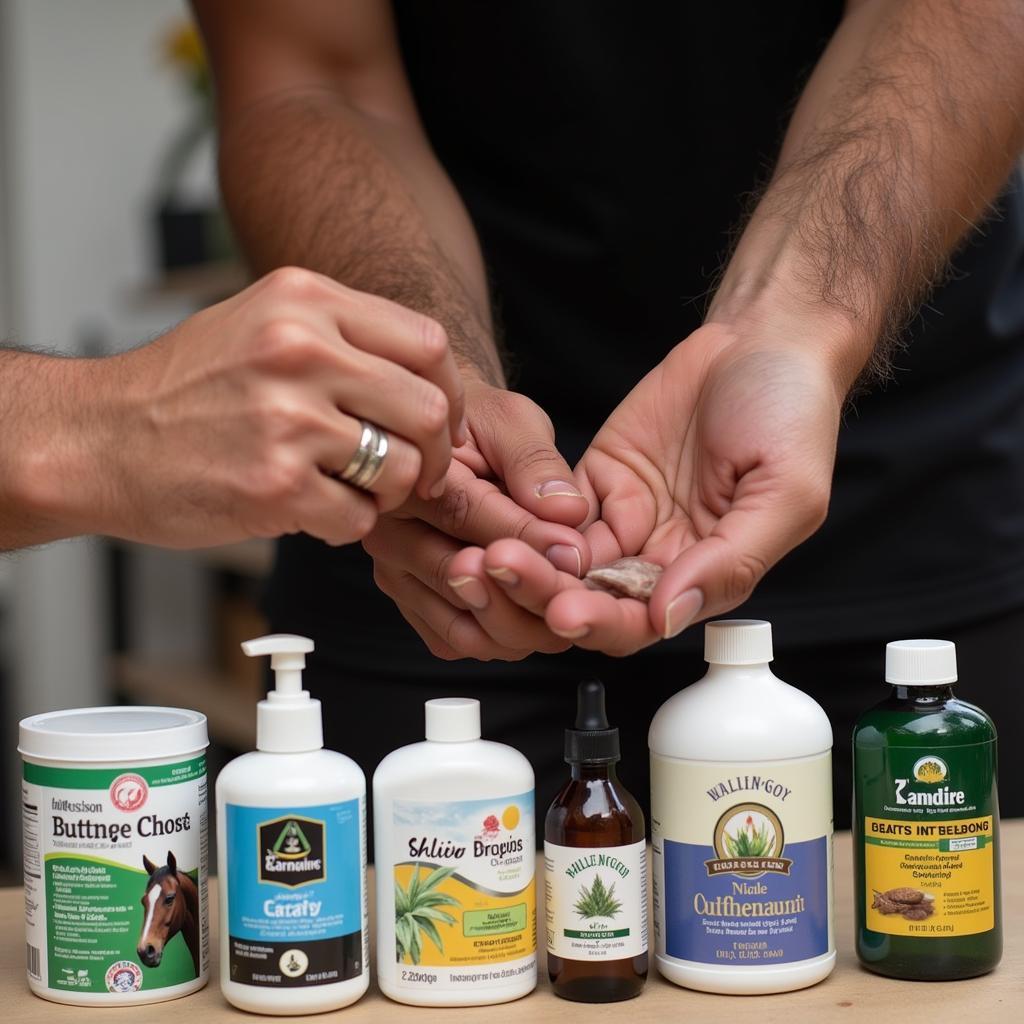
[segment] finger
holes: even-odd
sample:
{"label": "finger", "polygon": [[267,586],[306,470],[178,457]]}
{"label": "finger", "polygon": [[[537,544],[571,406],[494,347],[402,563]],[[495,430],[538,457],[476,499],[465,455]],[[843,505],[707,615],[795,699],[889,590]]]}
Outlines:
{"label": "finger", "polygon": [[[483,570],[494,580],[512,602],[534,615],[543,617],[548,605],[555,595],[565,590],[576,589],[585,589],[582,581],[573,576],[558,570],[548,560],[521,541],[509,539],[498,541],[489,546],[483,554]],[[453,563],[452,572],[457,571]]]}
{"label": "finger", "polygon": [[425,643],[430,653],[442,660],[459,660],[465,656],[450,646],[428,625],[424,619],[411,609],[400,604],[395,604],[401,615]]}
{"label": "finger", "polygon": [[551,600],[545,616],[550,627],[556,634],[573,640],[576,646],[620,657],[629,655],[655,642],[660,637],[651,627],[646,606],[643,602],[627,598],[618,598],[606,593],[581,589],[562,591]]}
{"label": "finger", "polygon": [[[378,521],[376,528],[363,539],[363,547],[375,562],[375,577],[382,572],[389,572],[393,575],[410,575],[454,605],[460,611],[470,606],[457,594],[452,593],[448,585],[450,562],[462,549],[462,545],[419,520],[382,516]],[[394,598],[393,592],[385,591]]]}
{"label": "finger", "polygon": [[298,530],[319,538],[332,546],[336,546],[362,539],[371,532],[377,521],[378,509],[374,500],[367,494],[357,489],[336,481],[319,472],[312,472],[310,480],[299,502],[297,513]]}
{"label": "finger", "polygon": [[577,469],[576,478],[584,492],[596,498],[594,506],[598,511],[598,520],[592,523],[593,515],[588,517],[586,529],[601,526],[615,541],[617,547],[624,553],[634,554],[644,548],[658,521],[658,508],[652,489],[631,466],[592,446],[584,455]]}
{"label": "finger", "polygon": [[717,523],[710,534],[686,549],[665,570],[651,597],[649,612],[652,627],[663,637],[675,636],[698,619],[723,614],[746,600],[771,566],[810,535],[823,520],[827,505],[827,490],[824,497],[800,485],[785,489],[775,487],[756,494],[756,482],[744,480],[737,491],[738,496],[733,506]]}
{"label": "finger", "polygon": [[[445,645],[460,656],[483,661],[498,660],[519,661],[532,651],[511,649],[494,641],[475,619],[472,613],[457,609],[414,577],[407,575],[395,583],[395,592],[390,594],[407,620],[417,629],[417,624],[407,612],[415,615],[420,623]],[[421,633],[426,643],[430,643],[427,636]]]}
{"label": "finger", "polygon": [[508,537],[520,539],[547,557],[560,569],[578,577],[588,571],[591,562],[589,545],[577,531],[568,526],[539,519],[500,491],[493,483],[481,479],[459,462],[453,461],[446,480],[446,490],[438,501],[427,502],[414,498],[407,504],[407,510],[444,533],[470,544],[483,547],[496,540]]}
{"label": "finger", "polygon": [[[406,440],[388,432],[388,446],[377,478],[364,490],[376,496],[378,511],[387,512],[403,505],[420,476],[421,464],[420,451]],[[360,422],[345,414],[340,414],[333,418],[333,422],[318,435],[315,447],[315,457],[317,464],[326,475],[342,483],[341,476],[349,464],[359,445],[363,431]]]}
{"label": "finger", "polygon": [[[560,653],[572,645],[568,641],[553,634],[542,618],[518,606],[503,589],[502,585],[489,577],[484,566],[484,551],[479,548],[467,548],[451,561],[449,584],[471,603],[475,617],[488,636],[506,648],[514,650],[527,650],[544,653]],[[527,548],[531,555],[543,562],[544,558]],[[514,582],[510,579],[506,579],[506,586]]]}
{"label": "finger", "polygon": [[452,355],[444,327],[435,320],[382,297],[349,289],[327,278],[328,285],[337,293],[333,313],[342,334],[350,343],[365,351],[402,366],[430,382],[446,395],[450,438],[458,445],[467,439],[464,422],[465,406],[463,382]]}
{"label": "finger", "polygon": [[547,414],[531,400],[513,392],[491,388],[473,403],[472,428],[474,440],[496,475],[503,481],[512,499],[522,507],[543,519],[572,526],[581,524],[588,515],[589,504],[576,483],[570,468],[555,446],[553,426]]}
{"label": "finger", "polygon": [[424,500],[440,494],[451,458],[451,438],[448,426],[448,400],[439,388],[402,367],[373,355],[353,350],[351,356],[353,365],[344,372],[336,375],[332,385],[332,396],[338,408],[351,416],[367,420],[405,438],[419,449],[423,464],[417,483],[417,492]]}
{"label": "finger", "polygon": [[349,288],[322,274],[295,267],[283,267],[267,275],[252,287],[252,291],[270,289],[279,299],[295,304],[306,317],[322,310],[337,330],[355,347],[405,367],[439,387],[446,395],[449,405],[450,431],[456,445],[465,442],[463,383],[452,356],[444,328],[435,320],[382,297]]}

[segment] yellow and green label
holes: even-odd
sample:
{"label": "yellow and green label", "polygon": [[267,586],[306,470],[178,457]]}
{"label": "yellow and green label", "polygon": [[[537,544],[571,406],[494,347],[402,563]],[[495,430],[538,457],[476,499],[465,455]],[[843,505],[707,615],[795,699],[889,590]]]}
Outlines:
{"label": "yellow and green label", "polygon": [[965,936],[993,930],[996,923],[996,862],[998,839],[998,815],[993,805],[992,743],[939,747],[897,747],[872,754],[882,771],[873,773],[870,786],[862,786],[860,832],[864,870],[864,924],[869,930],[885,934],[929,938]]}
{"label": "yellow and green label", "polygon": [[498,799],[449,802],[396,802],[393,826],[401,858],[394,866],[397,982],[401,987],[464,991],[506,984],[510,978],[536,969],[536,915],[533,792]]}

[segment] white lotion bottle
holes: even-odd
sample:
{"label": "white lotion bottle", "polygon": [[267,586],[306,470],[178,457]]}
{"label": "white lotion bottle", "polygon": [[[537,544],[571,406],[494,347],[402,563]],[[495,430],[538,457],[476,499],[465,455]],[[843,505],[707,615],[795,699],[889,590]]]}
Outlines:
{"label": "white lotion bottle", "polygon": [[656,967],[667,980],[693,989],[726,994],[757,994],[789,991],[812,985],[828,977],[835,965],[833,907],[831,727],[825,712],[812,698],[777,678],[769,668],[773,657],[771,624],[756,620],[721,620],[705,625],[706,676],[666,701],[655,715],[650,728],[652,815],[652,853]]}
{"label": "white lotion bottle", "polygon": [[216,783],[216,801],[220,910],[220,980],[224,997],[241,1010],[268,1015],[301,1015],[338,1009],[357,1001],[368,988],[366,883],[365,776],[357,764],[343,754],[323,749],[321,705],[301,687],[306,655],[314,650],[313,641],[300,636],[277,634],[242,643],[248,656],[270,655],[276,686],[257,707],[257,750],[237,758],[223,768]]}
{"label": "white lotion bottle", "polygon": [[373,777],[377,937],[377,976],[382,993],[397,1001],[414,1005],[455,1006],[495,1004],[520,998],[533,990],[537,981],[534,795],[534,773],[526,757],[509,746],[481,739],[479,701],[465,698],[443,698],[425,702],[426,740],[393,751],[380,764]]}

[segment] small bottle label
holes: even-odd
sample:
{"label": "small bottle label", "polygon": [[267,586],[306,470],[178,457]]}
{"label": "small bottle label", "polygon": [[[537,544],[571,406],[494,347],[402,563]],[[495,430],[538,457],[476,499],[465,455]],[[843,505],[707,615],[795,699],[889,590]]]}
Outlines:
{"label": "small bottle label", "polygon": [[565,959],[585,961],[611,961],[634,957],[647,952],[647,858],[645,841],[627,845],[597,848],[567,847],[545,842],[547,948],[549,952]]}
{"label": "small bottle label", "polygon": [[279,988],[332,984],[358,977],[366,970],[364,882],[365,868],[365,821],[363,801],[359,798],[339,803],[293,808],[226,805],[227,866],[230,979],[241,984]]}
{"label": "small bottle label", "polygon": [[832,844],[831,757],[828,752],[818,757],[748,764],[697,762],[652,755],[652,846],[654,873],[655,934],[658,952],[681,960],[707,964],[753,966],[796,962],[824,955],[833,949],[831,848]]}
{"label": "small bottle label", "polygon": [[465,993],[499,987],[536,972],[536,926],[534,828],[534,796],[531,792],[489,800],[445,801],[395,801],[393,815],[395,848],[400,859],[393,865],[395,892],[396,983],[402,988]]}
{"label": "small bottle label", "polygon": [[995,927],[994,871],[997,821],[990,812],[994,743],[983,743],[953,747],[893,747],[885,750],[884,788],[872,787],[877,799],[871,806],[864,805],[863,832],[865,877],[866,928],[885,934],[927,937],[951,937],[988,931]]}

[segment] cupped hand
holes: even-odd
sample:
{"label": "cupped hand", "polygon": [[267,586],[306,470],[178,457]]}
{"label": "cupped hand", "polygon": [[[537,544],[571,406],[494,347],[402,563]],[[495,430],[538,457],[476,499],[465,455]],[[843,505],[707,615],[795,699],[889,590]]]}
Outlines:
{"label": "cupped hand", "polygon": [[639,556],[666,568],[648,604],[586,589],[582,582],[554,571],[521,545],[509,541],[488,547],[483,565],[523,610],[542,617],[551,632],[586,648],[621,656],[676,634],[695,621],[725,613],[744,601],[771,566],[815,531],[826,515],[844,391],[814,338],[790,336],[762,325],[742,331],[728,325],[709,323],[679,345],[635,387],[604,424],[576,468],[575,478],[592,509],[582,528],[597,566],[624,556]]}
{"label": "cupped hand", "polygon": [[574,527],[587,518],[589,506],[573,479],[572,472],[555,447],[551,421],[537,405],[521,395],[478,382],[466,382],[467,443],[456,450],[447,477],[445,493],[437,500],[412,499],[396,512],[382,517],[363,545],[374,561],[374,579],[437,657],[448,659],[462,658],[517,660],[536,650],[554,652],[566,649],[570,642],[551,633],[542,620],[519,607],[481,568],[483,547],[500,538],[514,538],[545,564],[576,580],[591,566],[589,545]]}

